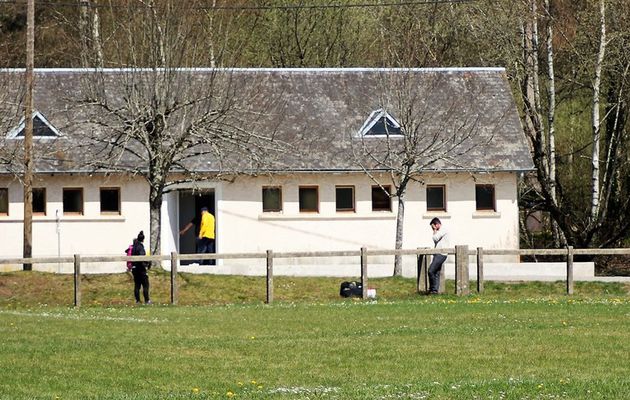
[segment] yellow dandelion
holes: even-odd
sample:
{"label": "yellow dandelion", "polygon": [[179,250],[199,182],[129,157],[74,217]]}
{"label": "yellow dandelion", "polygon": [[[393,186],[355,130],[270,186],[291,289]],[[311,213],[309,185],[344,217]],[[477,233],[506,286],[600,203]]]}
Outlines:
{"label": "yellow dandelion", "polygon": [[255,336],[251,336],[250,339],[250,340],[254,340],[255,338]]}
{"label": "yellow dandelion", "polygon": [[195,386],[192,390],[192,393],[196,394],[199,393],[200,389],[196,387]]}
{"label": "yellow dandelion", "polygon": [[238,383],[237,381],[237,385],[239,386],[243,386],[244,384],[244,383],[239,381]]}
{"label": "yellow dandelion", "polygon": [[256,385],[257,382],[254,380],[252,380],[251,383],[252,385]]}
{"label": "yellow dandelion", "polygon": [[263,385],[258,385],[257,387],[259,390],[263,388]]}
{"label": "yellow dandelion", "polygon": [[228,391],[226,394],[226,396],[230,398],[234,396],[235,395],[232,391]]}

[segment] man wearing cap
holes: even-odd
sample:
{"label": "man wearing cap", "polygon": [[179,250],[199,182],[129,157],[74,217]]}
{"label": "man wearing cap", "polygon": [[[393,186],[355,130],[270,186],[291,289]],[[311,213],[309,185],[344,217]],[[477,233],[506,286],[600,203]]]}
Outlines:
{"label": "man wearing cap", "polygon": [[[207,207],[201,207],[201,220],[198,238],[197,241],[197,253],[203,254],[204,253],[215,253],[215,217],[209,212]],[[200,265],[215,265],[215,260],[201,260]]]}

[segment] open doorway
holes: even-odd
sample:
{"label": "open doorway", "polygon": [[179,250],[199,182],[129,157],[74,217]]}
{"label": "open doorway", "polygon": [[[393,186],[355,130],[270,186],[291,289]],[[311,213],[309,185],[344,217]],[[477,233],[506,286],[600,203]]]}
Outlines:
{"label": "open doorway", "polygon": [[[193,192],[192,190],[179,191],[179,227],[185,227],[188,223],[193,222],[193,227],[187,231],[184,235],[179,236],[179,254],[192,254],[196,253],[196,241],[199,231],[199,219],[201,207],[207,207],[210,213],[216,217],[215,208],[215,194],[213,188],[205,191],[197,191]],[[181,265],[187,265],[196,261],[181,261]]]}

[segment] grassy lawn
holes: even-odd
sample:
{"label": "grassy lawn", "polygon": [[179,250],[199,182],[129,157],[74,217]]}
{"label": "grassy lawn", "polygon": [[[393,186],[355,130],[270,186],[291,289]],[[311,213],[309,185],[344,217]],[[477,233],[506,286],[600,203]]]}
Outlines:
{"label": "grassy lawn", "polygon": [[338,278],[275,278],[276,303],[264,306],[264,280],[260,278],[182,275],[179,307],[168,306],[168,275],[159,272],[151,275],[155,306],[132,306],[131,284],[125,274],[87,277],[83,289],[84,308],[71,308],[72,278],[48,274],[19,272],[0,275],[0,399],[15,399],[435,399],[627,399],[630,392],[630,302],[628,287],[621,284],[576,284],[576,296],[564,296],[562,283],[486,284],[487,293],[460,298],[450,295],[430,297],[415,295],[413,279],[371,279],[379,294],[375,302],[338,298]]}

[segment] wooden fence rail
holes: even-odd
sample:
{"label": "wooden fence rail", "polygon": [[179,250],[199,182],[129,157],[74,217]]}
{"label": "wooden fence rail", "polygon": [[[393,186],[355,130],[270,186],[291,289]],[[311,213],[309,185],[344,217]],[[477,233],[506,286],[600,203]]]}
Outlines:
{"label": "wooden fence rail", "polygon": [[[484,257],[500,255],[553,255],[566,256],[566,294],[573,295],[573,264],[575,255],[630,255],[630,248],[604,249],[575,249],[571,246],[563,249],[486,249],[479,247],[470,251],[467,245],[444,249],[423,248],[392,250],[370,250],[364,247],[359,250],[306,252],[275,252],[269,249],[264,253],[225,253],[203,254],[179,254],[173,251],[170,255],[128,256],[75,255],[74,256],[29,258],[0,258],[0,264],[27,264],[72,263],[74,267],[73,273],[74,287],[74,305],[78,308],[81,304],[81,263],[142,261],[159,262],[170,261],[170,304],[177,305],[177,278],[179,261],[229,259],[266,259],[266,303],[273,303],[273,260],[285,258],[342,257],[355,257],[359,259],[363,299],[368,298],[368,256],[412,255],[417,257],[417,292],[427,291],[428,282],[428,255],[443,254],[455,255],[455,294],[459,296],[470,294],[469,279],[469,256],[476,256],[477,272],[477,291],[481,293],[484,289]],[[444,292],[444,268],[441,269],[440,292]]]}

